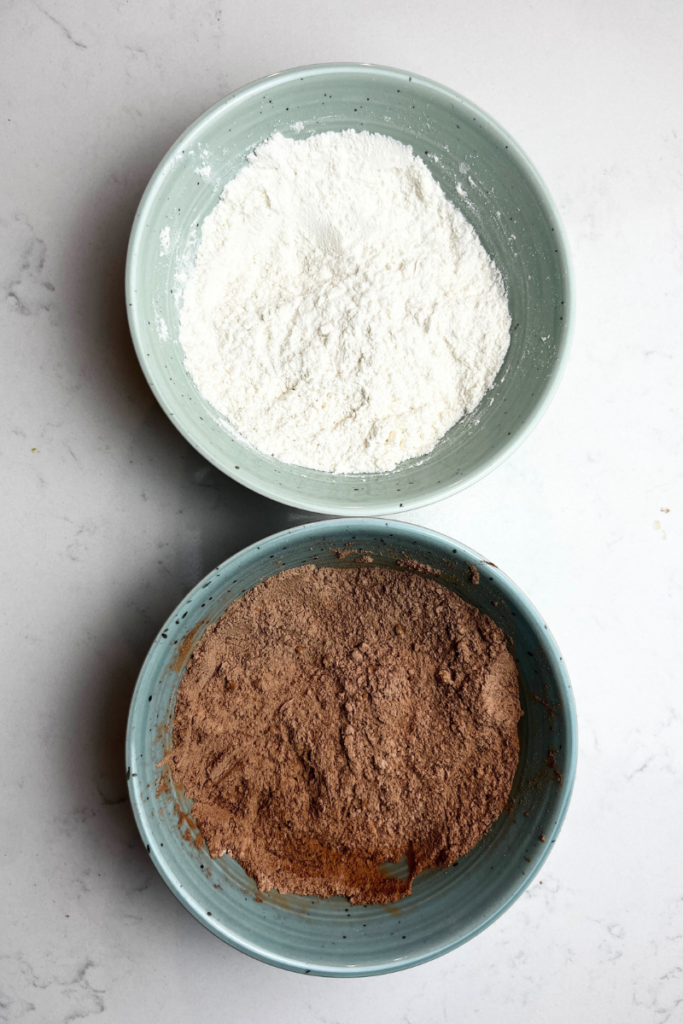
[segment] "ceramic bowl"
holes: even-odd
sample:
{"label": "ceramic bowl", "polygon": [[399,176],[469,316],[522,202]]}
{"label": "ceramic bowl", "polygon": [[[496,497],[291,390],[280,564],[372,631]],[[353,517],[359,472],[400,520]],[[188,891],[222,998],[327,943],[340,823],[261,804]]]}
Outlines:
{"label": "ceramic bowl", "polygon": [[[140,203],[130,238],[126,276],[129,323],[142,369],[160,404],[190,443],[220,470],[261,494],[299,508],[340,515],[385,515],[427,504],[469,486],[500,464],[526,437],[542,415],[556,388],[568,353],[573,296],[567,244],[555,207],[536,170],[510,136],[478,107],[443,86],[409,73],[367,65],[341,64],[308,67],[277,74],[239,90],[200,117],[171,148],[155,172]],[[282,463],[244,443],[199,393],[186,370],[177,331],[184,286],[199,244],[202,221],[218,201],[223,187],[245,164],[249,153],[275,131],[298,139],[324,131],[348,129],[375,131],[396,138],[424,159],[447,196],[472,224],[504,277],[513,325],[510,348],[495,383],[477,408],[448,431],[430,454],[406,461],[387,474],[331,474]]]}
{"label": "ceramic bowl", "polygon": [[[333,976],[359,976],[397,971],[435,958],[472,938],[502,914],[525,890],[553,848],[569,802],[576,765],[576,721],[571,687],[561,655],[544,621],[517,587],[501,571],[464,546],[428,530],[402,523],[369,519],[324,520],[276,534],[228,559],[192,590],[163,627],[152,646],[140,674],[131,704],[126,744],[129,795],[143,841],[155,866],[180,902],[216,936],[262,961],[297,972]],[[520,761],[511,792],[511,804],[480,843],[453,867],[426,871],[415,878],[412,895],[388,906],[351,906],[345,898],[319,899],[271,892],[259,894],[252,879],[229,856],[211,860],[192,817],[192,805],[159,765],[171,746],[171,727],[178,687],[189,657],[208,625],[216,621],[229,605],[257,583],[282,570],[304,564],[341,565],[334,551],[351,540],[374,555],[375,564],[392,567],[403,555],[440,570],[439,581],[490,616],[506,632],[519,668],[521,684]],[[479,583],[472,583],[472,566],[479,572]]]}

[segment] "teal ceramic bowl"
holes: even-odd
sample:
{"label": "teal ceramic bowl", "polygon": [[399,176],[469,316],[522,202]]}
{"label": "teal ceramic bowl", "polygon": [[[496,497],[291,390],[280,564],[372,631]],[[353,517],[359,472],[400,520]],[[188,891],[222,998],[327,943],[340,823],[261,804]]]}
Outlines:
{"label": "teal ceramic bowl", "polygon": [[[467,487],[495,468],[521,443],[541,417],[556,388],[568,353],[573,295],[567,243],[554,205],[536,170],[510,136],[483,111],[451,90],[413,74],[370,65],[338,64],[302,68],[278,74],[241,89],[201,116],[173,146],[154,173],[137,211],[130,240],[126,276],[127,300],[131,331],[143,371],[160,404],[190,443],[219,469],[259,493],[292,506],[337,515],[384,515],[428,504]],[[199,244],[202,221],[218,201],[223,187],[245,164],[249,153],[275,131],[300,139],[326,130],[366,130],[391,136],[408,145],[426,162],[447,196],[472,224],[505,279],[513,325],[510,348],[495,384],[476,409],[454,426],[428,455],[406,461],[388,474],[336,475],[285,464],[248,446],[200,395],[186,370],[177,335],[184,286]]]}
{"label": "teal ceramic bowl", "polygon": [[[168,620],[154,642],[141,671],[131,704],[126,743],[129,795],[143,841],[157,869],[180,902],[213,933],[236,948],[265,962],[297,972],[331,976],[361,976],[397,971],[428,961],[466,942],[498,918],[526,889],[553,848],[569,803],[576,766],[576,719],[570,683],[559,651],[543,619],[506,575],[473,551],[436,533],[407,524],[370,519],[348,519],[317,522],[276,534],[230,558],[196,586]],[[452,868],[428,870],[415,878],[412,895],[388,906],[352,906],[343,898],[324,899],[259,892],[238,863],[227,856],[211,861],[192,818],[192,805],[159,765],[171,746],[171,727],[178,687],[189,657],[208,625],[216,621],[229,605],[257,583],[286,568],[310,563],[341,566],[334,552],[350,540],[374,554],[375,564],[392,567],[402,554],[441,571],[440,582],[488,614],[506,632],[519,667],[521,683],[520,762],[511,793],[511,804],[481,842]],[[472,565],[480,572],[479,584],[471,583]]]}

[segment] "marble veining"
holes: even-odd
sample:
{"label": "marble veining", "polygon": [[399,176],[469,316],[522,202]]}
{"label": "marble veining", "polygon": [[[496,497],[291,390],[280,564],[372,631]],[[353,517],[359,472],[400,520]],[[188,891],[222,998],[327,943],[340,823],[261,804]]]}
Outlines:
{"label": "marble veining", "polygon": [[4,300],[9,308],[23,316],[34,316],[42,310],[49,311],[53,304],[55,287],[45,275],[47,248],[45,241],[35,234],[27,218],[21,214],[16,214],[13,219],[14,234],[18,241],[22,237],[21,247],[16,256],[15,268],[10,267],[10,273],[1,286]]}

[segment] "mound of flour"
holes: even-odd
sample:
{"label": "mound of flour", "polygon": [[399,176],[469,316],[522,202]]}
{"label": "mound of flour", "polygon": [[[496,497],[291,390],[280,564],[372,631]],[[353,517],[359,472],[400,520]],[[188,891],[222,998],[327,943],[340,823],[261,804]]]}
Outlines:
{"label": "mound of flour", "polygon": [[389,471],[405,459],[427,453],[463,414],[474,409],[494,380],[509,345],[510,318],[502,279],[469,223],[446,198],[424,163],[406,146],[383,135],[346,131],[293,140],[276,133],[250,156],[248,166],[225,186],[220,202],[204,222],[196,261],[184,294],[179,328],[186,366],[201,393],[254,447],[287,463],[338,473]]}

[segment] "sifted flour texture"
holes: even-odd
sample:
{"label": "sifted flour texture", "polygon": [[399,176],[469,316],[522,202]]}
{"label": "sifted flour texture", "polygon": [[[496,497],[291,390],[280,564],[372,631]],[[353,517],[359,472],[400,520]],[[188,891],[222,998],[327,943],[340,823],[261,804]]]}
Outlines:
{"label": "sifted flour texture", "polygon": [[[212,857],[236,857],[263,891],[349,897],[352,903],[388,903],[410,893],[413,876],[430,867],[451,865],[475,846],[507,805],[519,756],[519,677],[503,633],[488,617],[431,578],[367,565],[357,568],[317,568],[310,564],[281,572],[238,599],[204,635],[189,664],[178,693],[173,726],[173,749],[166,761],[177,783],[193,801],[193,813]],[[408,878],[387,877],[381,865],[407,858]]]}
{"label": "sifted flour texture", "polygon": [[469,222],[448,200],[424,163],[404,144],[383,135],[350,131],[321,133],[300,141],[274,134],[250,156],[248,165],[226,185],[219,203],[204,221],[197,259],[184,293],[179,329],[187,369],[201,393],[250,445],[284,462],[335,473],[389,472],[404,460],[428,453],[452,425],[477,406],[499,371],[510,341],[510,317],[502,278]]}

